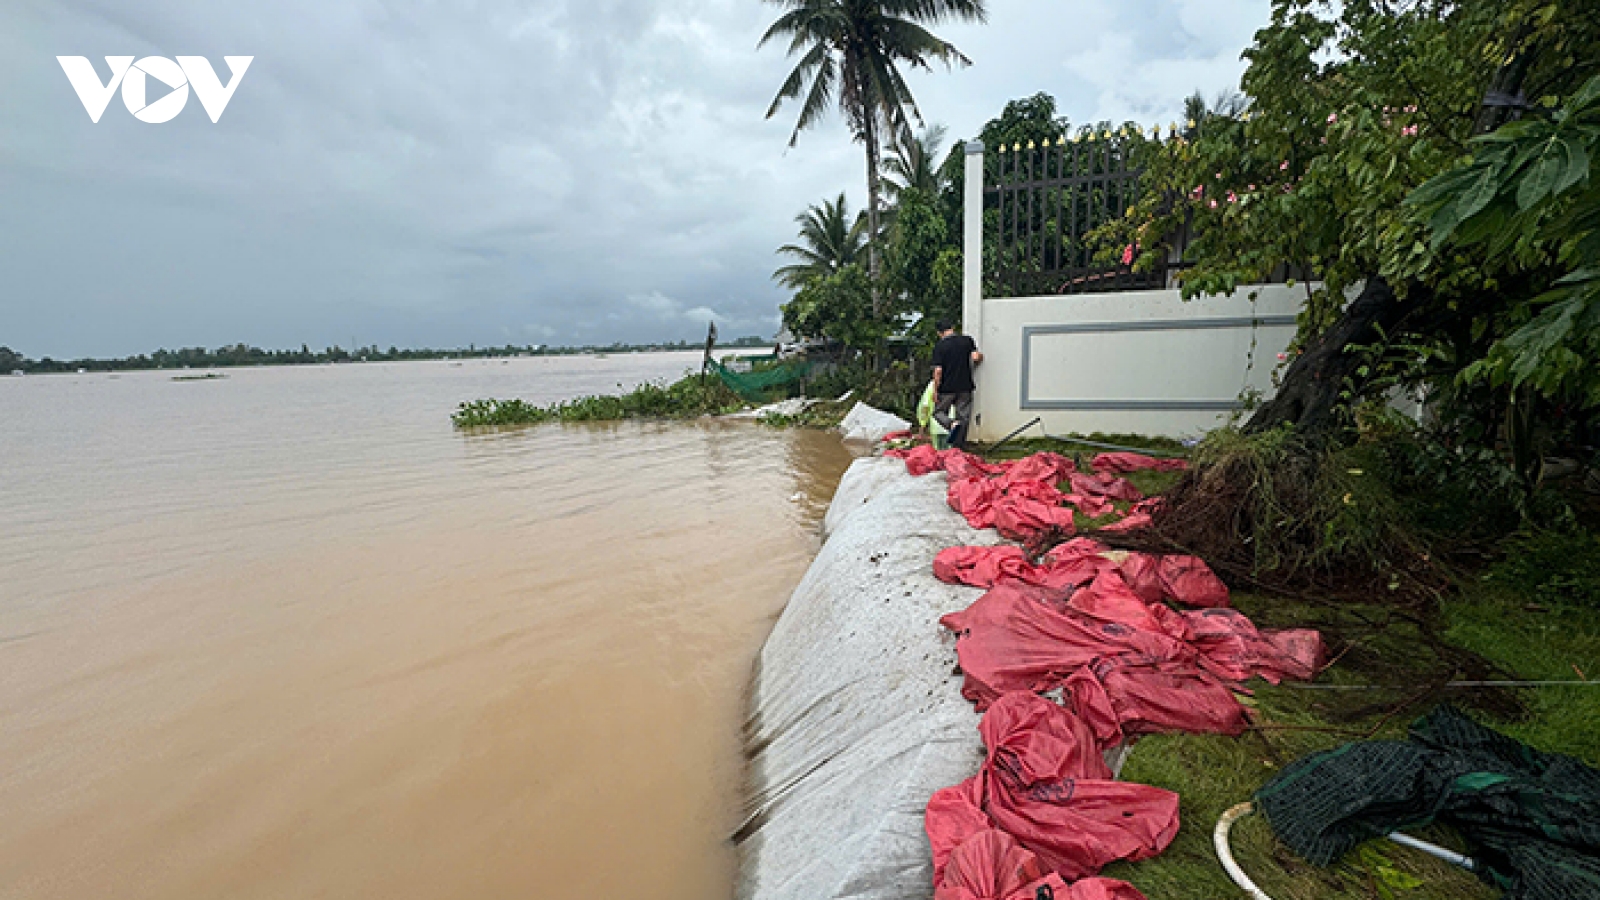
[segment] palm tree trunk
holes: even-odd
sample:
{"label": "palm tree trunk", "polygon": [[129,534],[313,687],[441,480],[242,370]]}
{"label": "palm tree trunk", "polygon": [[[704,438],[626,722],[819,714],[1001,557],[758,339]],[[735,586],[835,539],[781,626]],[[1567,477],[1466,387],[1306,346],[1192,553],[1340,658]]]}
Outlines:
{"label": "palm tree trunk", "polygon": [[878,241],[879,231],[879,197],[881,189],[879,170],[879,152],[874,111],[869,109],[863,119],[863,141],[866,147],[867,167],[868,264],[873,316],[876,320],[882,316],[879,274],[880,270]]}

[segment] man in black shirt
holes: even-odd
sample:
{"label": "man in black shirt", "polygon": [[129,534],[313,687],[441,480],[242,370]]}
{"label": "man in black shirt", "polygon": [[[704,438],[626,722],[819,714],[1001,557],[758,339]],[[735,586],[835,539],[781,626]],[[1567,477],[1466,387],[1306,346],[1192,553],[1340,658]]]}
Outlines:
{"label": "man in black shirt", "polygon": [[[957,334],[949,322],[939,322],[937,326],[940,336],[932,355],[932,375],[936,399],[933,416],[950,434],[952,447],[960,447],[964,445],[971,413],[974,387],[972,366],[981,362],[983,357],[971,337]],[[954,416],[949,415],[954,406]]]}

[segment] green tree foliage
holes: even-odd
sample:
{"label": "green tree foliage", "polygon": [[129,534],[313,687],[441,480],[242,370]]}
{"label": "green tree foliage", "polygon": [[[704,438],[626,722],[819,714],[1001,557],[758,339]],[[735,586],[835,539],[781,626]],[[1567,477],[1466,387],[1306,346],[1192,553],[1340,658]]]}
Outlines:
{"label": "green tree foliage", "polygon": [[1428,216],[1432,245],[1474,249],[1483,253],[1489,266],[1515,271],[1529,270],[1558,275],[1544,292],[1524,299],[1514,313],[1515,326],[1463,372],[1464,380],[1486,379],[1493,387],[1527,388],[1545,397],[1591,406],[1600,405],[1600,369],[1593,363],[1600,358],[1600,178],[1593,177],[1594,162],[1600,158],[1600,76],[1595,76],[1549,116],[1527,117],[1474,140],[1473,162],[1435,177],[1407,200]]}
{"label": "green tree foliage", "polygon": [[[1304,416],[1335,394],[1344,408],[1405,383],[1427,387],[1454,439],[1492,445],[1512,431],[1554,431],[1571,424],[1577,394],[1595,400],[1576,363],[1585,354],[1590,292],[1584,275],[1582,198],[1593,188],[1579,153],[1592,162],[1587,101],[1578,91],[1600,66],[1600,21],[1584,3],[1541,0],[1423,0],[1401,3],[1361,0],[1331,6],[1308,0],[1275,0],[1271,23],[1246,52],[1245,105],[1209,111],[1182,139],[1148,147],[1145,197],[1122,224],[1103,235],[1108,250],[1137,242],[1140,267],[1155,265],[1182,228],[1191,234],[1184,294],[1222,293],[1287,274],[1316,280],[1296,341],[1302,354],[1287,369],[1279,395],[1251,425],[1353,423],[1349,416]],[[1509,116],[1522,121],[1490,138],[1473,140]],[[1363,301],[1346,301],[1363,284]],[[1413,191],[1442,174],[1412,201]]]}
{"label": "green tree foliage", "polygon": [[961,251],[954,243],[950,226],[941,212],[938,196],[915,188],[908,188],[901,192],[886,256],[886,275],[897,313],[915,313],[928,322],[925,337],[932,338],[932,321],[959,319],[961,304]]}
{"label": "green tree foliage", "polygon": [[1029,97],[1008,102],[998,117],[987,122],[980,131],[979,138],[988,150],[1015,144],[1054,142],[1068,134],[1070,125],[1067,118],[1057,114],[1055,98],[1047,93],[1041,92]]}
{"label": "green tree foliage", "polygon": [[802,103],[790,145],[836,103],[855,139],[864,145],[867,165],[868,271],[874,286],[879,278],[881,137],[907,129],[911,118],[921,122],[920,113],[900,67],[929,69],[933,60],[951,66],[971,63],[952,44],[930,33],[925,26],[949,20],[982,21],[987,17],[984,0],[769,0],[785,10],[762,37],[759,45],[786,38],[788,55],[800,57],[766,112],[769,119],[789,100]]}
{"label": "green tree foliage", "polygon": [[798,290],[817,280],[827,277],[856,262],[863,248],[865,222],[859,216],[852,218],[849,213],[845,196],[842,191],[835,200],[814,204],[795,218],[800,227],[798,244],[784,244],[777,252],[796,258],[798,262],[781,267],[774,272],[773,278],[786,287]]}
{"label": "green tree foliage", "polygon": [[888,324],[884,317],[874,314],[871,284],[868,276],[859,264],[851,264],[837,272],[806,284],[782,309],[782,319],[785,327],[798,337],[834,340],[855,351],[868,352],[879,346],[888,333]]}

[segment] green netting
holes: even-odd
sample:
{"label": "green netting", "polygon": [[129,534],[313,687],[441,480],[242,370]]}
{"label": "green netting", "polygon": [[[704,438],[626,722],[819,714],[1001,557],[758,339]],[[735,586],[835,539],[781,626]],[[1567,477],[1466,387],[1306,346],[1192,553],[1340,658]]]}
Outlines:
{"label": "green netting", "polygon": [[1409,741],[1374,741],[1352,744],[1296,762],[1258,792],[1257,803],[1278,837],[1304,858],[1327,865],[1364,840],[1435,820],[1452,826],[1464,835],[1481,867],[1479,873],[1517,900],[1592,900],[1600,895],[1600,772],[1571,757],[1536,750],[1475,723],[1450,706],[1438,708],[1412,726]]}
{"label": "green netting", "polygon": [[[717,360],[710,360],[710,366],[727,386],[746,400],[757,401],[764,399],[775,389],[793,384],[808,376],[814,366],[811,362],[799,360],[756,368],[749,372],[734,372]],[[746,357],[756,362],[776,359],[770,357]]]}

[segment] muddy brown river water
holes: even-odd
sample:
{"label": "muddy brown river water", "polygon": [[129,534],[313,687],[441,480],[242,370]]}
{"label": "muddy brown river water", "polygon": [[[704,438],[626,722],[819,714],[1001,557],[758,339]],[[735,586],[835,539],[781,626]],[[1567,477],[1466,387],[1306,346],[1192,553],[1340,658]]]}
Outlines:
{"label": "muddy brown river water", "polygon": [[173,372],[0,377],[0,898],[94,898],[718,898],[732,895],[743,696],[755,652],[817,548],[819,519],[850,456],[835,436],[730,423],[551,426],[495,435],[454,434],[446,416],[460,399],[515,395],[545,401],[681,374],[694,354],[649,355],[247,369],[214,381],[172,381]]}

